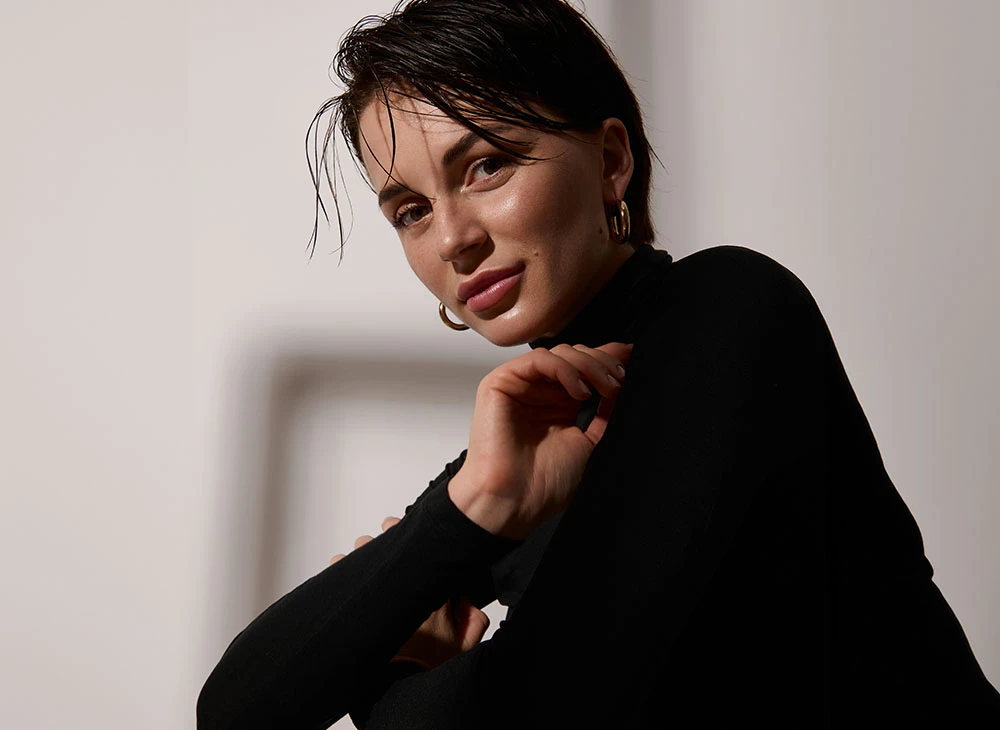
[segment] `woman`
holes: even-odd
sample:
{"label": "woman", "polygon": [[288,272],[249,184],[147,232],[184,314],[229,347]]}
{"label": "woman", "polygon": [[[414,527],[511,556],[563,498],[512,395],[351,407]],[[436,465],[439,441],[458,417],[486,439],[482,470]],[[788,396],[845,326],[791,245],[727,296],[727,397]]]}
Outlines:
{"label": "woman", "polygon": [[[450,327],[469,327],[498,346],[530,342],[533,350],[493,370],[478,388],[468,447],[380,537],[359,539],[354,550],[274,604],[235,639],[202,690],[197,711],[201,728],[322,728],[349,712],[359,726],[377,728],[592,727],[728,727],[757,720],[775,728],[990,724],[1000,719],[1000,698],[981,673],[961,628],[934,585],[916,524],[884,471],[878,449],[815,302],[795,276],[765,256],[737,247],[712,248],[676,262],[653,247],[648,201],[651,155],[634,95],[596,33],[576,11],[560,0],[415,0],[385,19],[364,22],[344,39],[336,64],[346,92],[320,109],[335,112],[417,277],[441,300],[440,316]],[[488,642],[482,606],[496,598],[510,607],[507,619]]]}

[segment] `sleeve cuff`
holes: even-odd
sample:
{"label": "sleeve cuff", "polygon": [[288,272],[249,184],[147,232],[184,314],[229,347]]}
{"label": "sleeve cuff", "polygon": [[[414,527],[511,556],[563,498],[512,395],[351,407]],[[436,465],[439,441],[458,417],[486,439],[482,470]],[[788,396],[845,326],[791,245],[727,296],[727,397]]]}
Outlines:
{"label": "sleeve cuff", "polygon": [[491,563],[496,561],[521,542],[496,535],[481,527],[465,515],[451,500],[447,487],[448,481],[431,490],[415,508],[425,513],[429,523],[449,544]]}

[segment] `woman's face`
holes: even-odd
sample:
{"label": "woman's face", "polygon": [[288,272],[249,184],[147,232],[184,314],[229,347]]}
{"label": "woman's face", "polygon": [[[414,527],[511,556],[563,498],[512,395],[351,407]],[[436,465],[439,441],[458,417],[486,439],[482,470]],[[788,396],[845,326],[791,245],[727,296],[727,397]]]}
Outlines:
{"label": "woman's face", "polygon": [[386,218],[395,226],[410,266],[426,287],[459,319],[498,346],[516,345],[561,330],[634,250],[609,239],[606,207],[622,199],[633,169],[625,129],[617,119],[607,120],[599,131],[585,134],[560,135],[486,121],[482,125],[515,143],[515,149],[539,160],[522,160],[511,157],[427,103],[398,95],[390,95],[395,133],[395,158],[388,113],[383,102],[371,102],[360,115],[363,161]]}

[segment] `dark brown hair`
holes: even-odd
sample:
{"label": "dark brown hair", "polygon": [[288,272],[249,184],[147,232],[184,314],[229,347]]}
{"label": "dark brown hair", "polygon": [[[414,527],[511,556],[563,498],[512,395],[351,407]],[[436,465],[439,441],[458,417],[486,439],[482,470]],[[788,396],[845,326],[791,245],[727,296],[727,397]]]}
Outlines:
{"label": "dark brown hair", "polygon": [[[322,193],[324,175],[335,205],[342,244],[345,238],[336,187],[327,153],[334,147],[333,132],[338,126],[359,164],[362,143],[358,120],[363,109],[377,97],[388,106],[389,91],[410,94],[423,100],[512,156],[526,158],[503,138],[481,127],[483,121],[499,121],[550,132],[593,131],[611,116],[620,119],[626,128],[634,160],[634,172],[624,197],[631,214],[631,242],[636,245],[651,243],[654,235],[649,209],[652,152],[635,95],[602,37],[580,12],[563,0],[403,0],[387,16],[366,16],[343,38],[332,66],[345,92],[326,101],[315,115],[306,137],[307,158],[316,193],[316,213],[309,248],[315,248],[320,212],[329,221]],[[328,116],[328,124],[321,135],[322,120]]]}

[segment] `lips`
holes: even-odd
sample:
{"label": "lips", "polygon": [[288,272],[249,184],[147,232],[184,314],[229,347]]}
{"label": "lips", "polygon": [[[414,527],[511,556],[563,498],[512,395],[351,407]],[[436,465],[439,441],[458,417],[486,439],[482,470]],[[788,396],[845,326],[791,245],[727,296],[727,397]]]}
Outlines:
{"label": "lips", "polygon": [[494,269],[482,272],[473,278],[461,283],[457,289],[457,296],[460,301],[466,302],[495,284],[518,274],[524,270],[524,264],[502,269]]}

